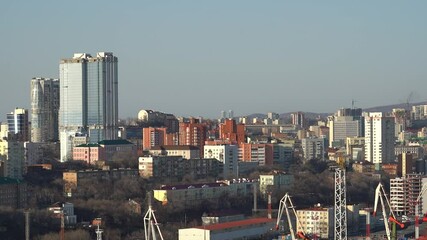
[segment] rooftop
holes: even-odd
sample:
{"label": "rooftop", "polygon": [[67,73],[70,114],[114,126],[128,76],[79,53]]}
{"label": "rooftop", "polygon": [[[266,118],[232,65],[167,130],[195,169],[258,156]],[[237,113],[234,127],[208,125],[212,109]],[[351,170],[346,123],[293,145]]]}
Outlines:
{"label": "rooftop", "polygon": [[186,145],[165,145],[161,146],[155,146],[150,149],[152,150],[198,150],[200,149],[196,146]]}
{"label": "rooftop", "polygon": [[120,139],[118,140],[104,140],[97,143],[100,145],[122,145],[129,144],[133,145],[131,144],[134,144],[126,140]]}
{"label": "rooftop", "polygon": [[214,224],[205,226],[201,226],[195,227],[199,229],[214,230],[220,230],[234,228],[238,227],[240,228],[244,226],[248,226],[256,224],[270,223],[275,221],[274,219],[262,218],[252,218],[254,219],[249,219],[238,221],[229,222],[223,223]]}
{"label": "rooftop", "polygon": [[200,183],[196,184],[192,184],[174,185],[166,185],[162,186],[159,190],[179,190],[186,189],[199,188],[216,187],[220,187],[226,185],[228,185],[224,183]]}
{"label": "rooftop", "polygon": [[18,179],[14,179],[6,177],[0,177],[0,184],[18,184],[23,183],[23,181]]}

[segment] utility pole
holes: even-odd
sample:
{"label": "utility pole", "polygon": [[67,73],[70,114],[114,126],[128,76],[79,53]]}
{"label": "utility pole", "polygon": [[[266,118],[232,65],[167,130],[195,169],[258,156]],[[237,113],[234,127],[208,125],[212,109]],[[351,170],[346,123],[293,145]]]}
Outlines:
{"label": "utility pole", "polygon": [[64,227],[65,229],[64,216],[64,212],[65,211],[61,210],[60,215],[61,222],[60,235],[60,240],[65,240],[65,231]]}
{"label": "utility pole", "polygon": [[25,218],[25,240],[30,240],[30,213],[29,209],[25,209],[27,210],[24,210]]}

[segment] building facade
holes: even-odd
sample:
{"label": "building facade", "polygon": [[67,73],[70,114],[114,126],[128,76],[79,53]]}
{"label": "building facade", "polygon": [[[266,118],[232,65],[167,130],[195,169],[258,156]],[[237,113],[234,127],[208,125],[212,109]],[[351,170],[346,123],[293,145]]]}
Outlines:
{"label": "building facade", "polygon": [[347,137],[357,137],[362,135],[361,130],[360,121],[351,116],[332,116],[329,120],[329,147],[340,147],[345,146],[345,142]]}
{"label": "building facade", "polygon": [[25,153],[24,142],[17,141],[13,140],[0,140],[0,171],[1,169],[0,176],[5,177],[16,179],[22,179],[23,177],[25,165]]}
{"label": "building facade", "polygon": [[80,133],[87,134],[90,143],[95,143],[104,140],[112,140],[117,138],[118,128],[118,59],[111,52],[100,52],[94,57],[86,53],[77,53],[70,59],[62,59],[60,63],[60,96],[59,127],[61,146],[61,153],[60,160],[65,161],[69,160],[72,154],[70,145],[73,137],[76,133]]}
{"label": "building facade", "polygon": [[313,207],[313,208],[297,210],[296,212],[298,217],[299,221],[297,221],[297,230],[298,232],[302,231],[308,234],[316,235],[315,239],[316,238],[325,239],[332,239],[334,236],[334,208],[332,207],[327,208],[319,207]]}
{"label": "building facade", "polygon": [[[399,178],[390,179],[390,206],[395,214],[400,215],[414,216],[415,212],[414,207],[418,196],[421,192],[422,184],[422,176],[417,174],[407,174],[405,177]],[[419,212],[421,212],[422,208],[422,198],[419,207]]]}
{"label": "building facade", "polygon": [[230,145],[224,144],[226,145],[205,145],[204,148],[204,158],[214,158],[220,161],[223,165],[223,176],[227,178],[232,177],[237,177],[238,175],[238,147],[235,145]]}
{"label": "building facade", "polygon": [[255,162],[262,166],[267,165],[272,165],[273,163],[273,144],[263,143],[241,143],[239,146],[239,161],[248,162]]}
{"label": "building facade", "polygon": [[395,134],[395,127],[394,118],[385,116],[385,114],[380,112],[370,112],[365,115],[365,160],[366,160],[375,164],[377,170],[380,169],[380,165],[384,163],[389,163],[393,162],[395,158],[394,154]]}
{"label": "building facade", "polygon": [[20,108],[16,108],[13,112],[7,114],[8,133],[8,137],[16,140],[25,142],[26,141],[30,141],[30,140],[29,117],[27,109]]}
{"label": "building facade", "polygon": [[303,150],[304,155],[304,159],[307,161],[312,159],[316,159],[323,160],[325,159],[324,154],[325,156],[325,139],[323,138],[305,138],[301,140],[301,146]]}
{"label": "building facade", "polygon": [[33,78],[31,81],[31,142],[52,142],[57,141],[59,137],[58,128],[59,97],[59,80],[50,78]]}
{"label": "building facade", "polygon": [[170,145],[166,145],[164,146],[157,146],[153,147],[149,150],[149,154],[151,155],[158,156],[162,155],[167,156],[181,156],[186,159],[199,158],[201,157],[199,148],[195,146],[190,146]]}
{"label": "building facade", "polygon": [[200,152],[200,156],[203,156],[204,146],[207,134],[207,129],[206,125],[202,123],[197,119],[191,118],[189,122],[181,122],[179,125],[179,145],[185,145],[196,146],[198,147]]}

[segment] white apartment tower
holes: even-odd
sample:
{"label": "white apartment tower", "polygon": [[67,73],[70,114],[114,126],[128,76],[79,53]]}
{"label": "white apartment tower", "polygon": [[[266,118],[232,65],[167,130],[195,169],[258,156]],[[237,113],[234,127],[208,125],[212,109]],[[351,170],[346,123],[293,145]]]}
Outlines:
{"label": "white apartment tower", "polygon": [[98,52],[94,58],[90,54],[84,53],[77,53],[70,59],[62,59],[60,62],[60,97],[59,126],[61,146],[61,161],[65,161],[70,158],[73,138],[77,134],[87,134],[90,143],[95,143],[102,140],[112,140],[117,138],[118,110],[118,59],[111,52]]}
{"label": "white apartment tower", "polygon": [[238,168],[238,147],[235,145],[231,145],[225,144],[223,145],[205,145],[204,148],[204,158],[214,158],[218,160],[223,163],[223,174],[225,178],[230,177],[236,177],[239,175],[237,174]]}
{"label": "white apartment tower", "polygon": [[31,81],[31,142],[46,142],[57,141],[59,136],[58,131],[58,122],[59,100],[59,80],[50,78],[33,78]]}
{"label": "white apartment tower", "polygon": [[365,114],[365,160],[375,164],[377,170],[382,163],[388,163],[393,162],[395,158],[394,153],[395,133],[395,127],[394,118],[385,116],[385,114],[380,112],[371,112]]}

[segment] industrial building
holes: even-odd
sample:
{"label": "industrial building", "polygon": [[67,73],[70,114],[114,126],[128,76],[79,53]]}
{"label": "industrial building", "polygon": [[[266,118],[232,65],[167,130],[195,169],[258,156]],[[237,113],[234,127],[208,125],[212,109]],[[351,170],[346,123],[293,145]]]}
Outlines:
{"label": "industrial building", "polygon": [[191,228],[179,229],[178,233],[179,235],[179,240],[227,240],[260,239],[261,237],[274,229],[275,223],[274,219],[262,218],[254,218],[245,220],[222,223],[215,224],[204,226],[200,226]]}

